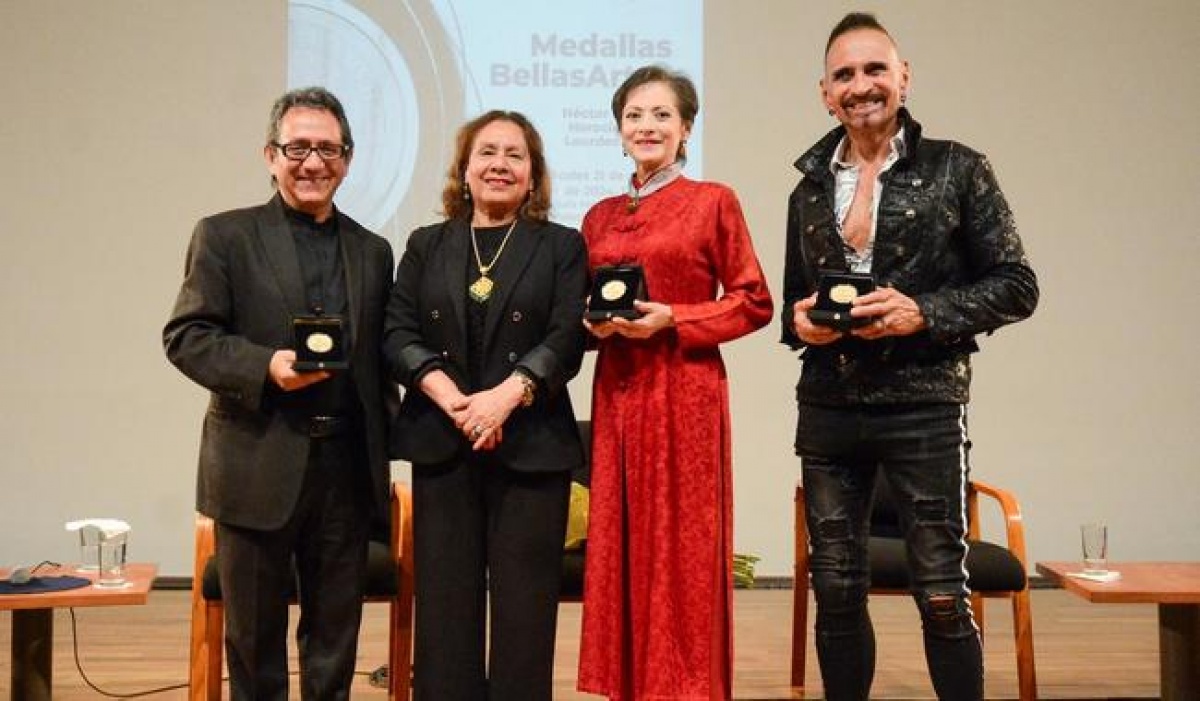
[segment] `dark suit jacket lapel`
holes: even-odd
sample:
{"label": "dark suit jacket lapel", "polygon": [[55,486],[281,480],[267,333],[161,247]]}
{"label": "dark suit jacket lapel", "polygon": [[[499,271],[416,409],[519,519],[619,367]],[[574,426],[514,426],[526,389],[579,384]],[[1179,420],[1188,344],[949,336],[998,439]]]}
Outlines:
{"label": "dark suit jacket lapel", "polygon": [[259,219],[258,234],[262,243],[265,256],[290,312],[295,312],[307,309],[302,276],[294,240],[284,212],[281,198],[277,194],[261,211]]}
{"label": "dark suit jacket lapel", "polygon": [[485,326],[484,347],[487,348],[502,317],[506,312],[508,303],[517,282],[523,274],[540,242],[543,230],[537,222],[520,219],[490,273],[495,285],[489,304]]}
{"label": "dark suit jacket lapel", "polygon": [[351,219],[338,211],[338,234],[343,264],[347,298],[347,317],[350,321],[349,327],[351,348],[356,348],[353,342],[356,329],[361,328],[361,317],[365,288],[366,266],[365,251],[359,228]]}
{"label": "dark suit jacket lapel", "polygon": [[[467,332],[466,307],[467,287],[469,283],[467,279],[468,259],[473,273],[476,269],[470,239],[471,233],[468,220],[460,217],[446,222],[441,234],[446,239],[442,242],[444,273],[449,298],[455,314],[459,338],[465,339]],[[471,278],[472,283],[477,276],[476,272]]]}

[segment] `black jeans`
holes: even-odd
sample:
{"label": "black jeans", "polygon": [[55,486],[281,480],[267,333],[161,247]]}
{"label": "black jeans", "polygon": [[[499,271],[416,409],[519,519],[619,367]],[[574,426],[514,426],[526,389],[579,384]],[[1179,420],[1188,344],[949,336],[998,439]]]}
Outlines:
{"label": "black jeans", "polygon": [[802,461],[808,529],[811,547],[810,572],[817,608],[815,639],[826,697],[832,701],[867,699],[875,670],[875,640],[866,602],[869,588],[868,545],[871,502],[876,480],[881,474],[891,488],[905,541],[913,595],[922,619],[926,659],[935,690],[941,700],[966,701],[984,698],[981,641],[971,611],[966,583],[965,490],[968,477],[966,409],[963,405],[937,404],[876,407],[835,408],[801,405],[796,447]]}

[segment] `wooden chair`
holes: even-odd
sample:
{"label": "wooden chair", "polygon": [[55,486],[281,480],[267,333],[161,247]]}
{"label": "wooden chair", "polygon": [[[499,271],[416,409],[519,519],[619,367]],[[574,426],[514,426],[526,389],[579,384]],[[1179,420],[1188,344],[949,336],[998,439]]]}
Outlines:
{"label": "wooden chair", "polygon": [[[973,613],[982,635],[984,631],[984,598],[1007,598],[1012,602],[1020,701],[1034,701],[1037,696],[1031,613],[1023,521],[1018,502],[1010,492],[973,480],[969,485],[967,498],[969,551],[966,565]],[[909,577],[903,543],[884,480],[879,480],[873,506],[870,544],[871,595],[909,595]],[[809,551],[803,485],[797,484],[794,501],[794,538],[795,560],[793,612],[791,686],[798,689],[804,688],[808,625]],[[981,494],[995,500],[1003,513],[1005,525],[1005,544],[1001,545],[980,539],[979,498]]]}
{"label": "wooden chair", "polygon": [[[370,542],[366,602],[385,602],[390,605],[389,668],[400,672],[389,676],[389,700],[408,701],[410,692],[413,613],[413,564],[411,491],[407,484],[394,483],[391,499],[390,543],[374,541]],[[190,655],[189,698],[193,701],[215,701],[221,699],[224,643],[224,610],[213,557],[215,552],[214,525],[210,518],[197,514],[196,520]]]}

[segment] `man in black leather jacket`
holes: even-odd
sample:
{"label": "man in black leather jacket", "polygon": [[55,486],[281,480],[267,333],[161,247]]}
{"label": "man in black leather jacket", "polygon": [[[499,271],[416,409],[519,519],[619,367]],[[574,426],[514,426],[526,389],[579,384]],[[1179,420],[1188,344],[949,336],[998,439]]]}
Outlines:
{"label": "man in black leather jacket", "polygon": [[[867,609],[867,521],[876,479],[882,474],[894,496],[907,542],[915,599],[923,621],[927,662],[938,697],[958,701],[983,698],[982,652],[966,588],[965,487],[968,477],[966,417],[974,336],[1030,316],[1038,300],[1037,280],[1023,250],[1010,210],[986,158],[959,143],[922,138],[921,128],[905,108],[910,73],[890,36],[872,15],[852,12],[831,31],[821,86],[825,106],[841,123],[795,162],[803,177],[790,197],[781,341],[800,352],[803,368],[796,395],[800,413],[794,449],[801,458],[811,547],[812,584],[817,602],[816,643],[827,699],[867,699],[874,671],[874,638]],[[849,329],[818,325],[809,320],[822,274],[870,273],[877,288],[853,300],[850,314],[858,324]]]}

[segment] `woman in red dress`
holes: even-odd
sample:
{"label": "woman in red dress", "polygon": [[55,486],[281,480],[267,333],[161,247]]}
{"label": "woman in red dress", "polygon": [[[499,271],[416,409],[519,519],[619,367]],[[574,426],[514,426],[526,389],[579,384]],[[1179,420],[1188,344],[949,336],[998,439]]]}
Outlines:
{"label": "woman in red dress", "polygon": [[649,300],[635,303],[641,317],[588,324],[599,351],[594,379],[592,477],[579,690],[626,701],[646,699],[730,699],[732,673],[732,542],[731,443],[727,378],[718,345],[763,327],[772,317],[772,302],[735,193],[725,185],[691,180],[681,175],[686,142],[699,107],[695,89],[688,77],[651,65],[634,72],[617,90],[611,103],[624,149],[636,165],[628,193],[598,202],[582,223],[592,267],[634,263],[643,267]]}

